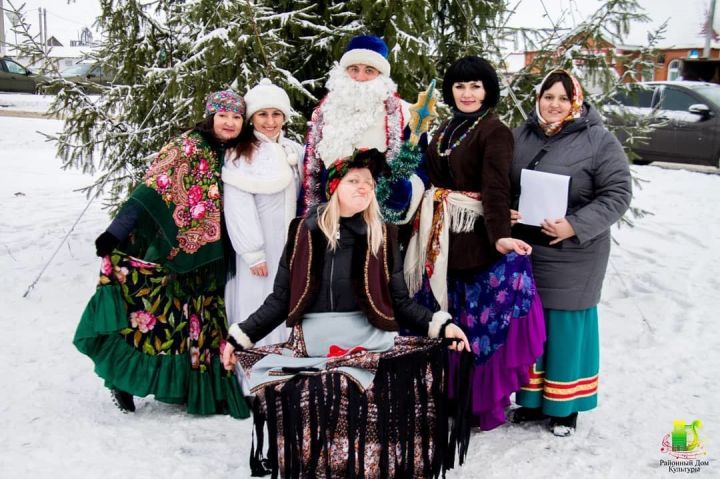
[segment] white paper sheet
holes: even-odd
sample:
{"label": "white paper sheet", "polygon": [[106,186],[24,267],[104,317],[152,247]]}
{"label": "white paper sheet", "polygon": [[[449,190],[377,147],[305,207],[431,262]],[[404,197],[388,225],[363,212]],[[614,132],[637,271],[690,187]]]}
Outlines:
{"label": "white paper sheet", "polygon": [[529,225],[538,226],[546,219],[558,219],[565,216],[567,209],[570,176],[536,171],[523,168],[521,172],[521,191],[518,210],[521,216],[520,223]]}

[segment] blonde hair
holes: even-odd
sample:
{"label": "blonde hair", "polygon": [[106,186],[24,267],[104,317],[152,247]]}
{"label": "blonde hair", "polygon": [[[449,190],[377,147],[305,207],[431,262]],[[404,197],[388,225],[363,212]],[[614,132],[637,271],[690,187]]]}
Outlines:
{"label": "blonde hair", "polygon": [[[318,208],[318,226],[325,235],[328,240],[330,250],[335,251],[337,247],[339,228],[340,230],[340,207],[338,195],[334,192],[329,201]],[[384,236],[383,229],[383,223],[378,202],[373,189],[370,203],[367,208],[363,211],[363,218],[367,226],[368,244],[373,255],[376,256],[382,245]]]}

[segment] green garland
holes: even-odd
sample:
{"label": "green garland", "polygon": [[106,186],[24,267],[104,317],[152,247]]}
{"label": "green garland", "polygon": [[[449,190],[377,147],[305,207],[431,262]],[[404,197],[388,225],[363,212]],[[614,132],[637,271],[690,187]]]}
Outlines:
{"label": "green garland", "polygon": [[389,165],[390,169],[390,173],[379,178],[376,188],[376,196],[381,208],[381,212],[386,222],[397,224],[404,218],[405,211],[392,208],[384,204],[391,197],[392,189],[391,185],[398,181],[409,179],[416,171],[422,157],[421,151],[418,146],[407,141],[404,141],[398,154]]}

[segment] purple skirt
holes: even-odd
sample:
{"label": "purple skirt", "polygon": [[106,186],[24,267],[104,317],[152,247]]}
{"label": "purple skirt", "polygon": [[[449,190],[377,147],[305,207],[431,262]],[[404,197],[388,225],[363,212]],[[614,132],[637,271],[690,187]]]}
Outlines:
{"label": "purple skirt", "polygon": [[[488,269],[470,278],[456,278],[450,273],[448,277],[448,309],[455,323],[463,329],[469,340],[474,354],[475,366],[469,377],[472,399],[472,425],[485,430],[493,429],[505,422],[505,408],[510,405],[510,395],[528,383],[530,369],[537,358],[542,355],[544,342],[546,337],[543,310],[532,274],[530,257],[509,253]],[[416,300],[433,310],[440,309],[430,289],[428,280],[424,279],[422,289],[416,294]],[[459,363],[459,354],[453,353],[449,357],[451,372],[450,377],[456,377],[452,373]],[[451,384],[449,390],[453,392],[454,388]]]}

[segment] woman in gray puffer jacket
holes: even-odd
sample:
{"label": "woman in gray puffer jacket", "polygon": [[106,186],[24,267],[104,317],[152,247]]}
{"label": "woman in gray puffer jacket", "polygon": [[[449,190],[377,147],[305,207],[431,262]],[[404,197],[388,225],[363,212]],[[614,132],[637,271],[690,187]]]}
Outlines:
{"label": "woman in gray puffer jacket", "polygon": [[[550,427],[554,434],[564,436],[574,433],[578,412],[596,408],[599,364],[599,344],[597,308],[610,251],[610,228],[627,210],[631,197],[631,178],[627,159],[619,142],[604,126],[598,112],[583,100],[582,88],[575,78],[563,70],[555,70],[546,76],[541,85],[535,111],[525,123],[514,131],[515,147],[511,175],[515,195],[520,193],[521,170],[526,169],[571,176],[567,212],[563,218],[547,218],[531,237],[524,236],[533,246],[533,271],[546,316],[547,338],[544,354],[536,363],[530,375],[530,383],[517,393],[516,400],[521,407],[511,414],[511,422],[521,422],[551,418]],[[512,210],[511,219],[516,222],[519,214]]]}

